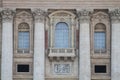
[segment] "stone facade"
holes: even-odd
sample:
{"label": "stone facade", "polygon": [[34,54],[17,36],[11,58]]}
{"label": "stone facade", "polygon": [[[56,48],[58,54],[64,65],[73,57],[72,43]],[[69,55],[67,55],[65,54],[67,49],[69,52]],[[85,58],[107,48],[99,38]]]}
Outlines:
{"label": "stone facade", "polygon": [[[0,69],[1,67],[0,76],[0,80],[120,80],[120,66],[119,61],[120,59],[119,52],[120,42],[119,44],[120,36],[120,27],[119,29],[120,21],[120,1],[118,0],[79,0],[50,0],[52,1],[46,0],[47,1],[41,0],[29,0],[25,1],[15,0],[1,0],[0,3],[0,60]],[[60,48],[56,47],[56,27],[58,23],[63,23],[67,24],[68,32],[68,48]],[[96,33],[100,33],[105,34],[105,39],[102,38],[103,42],[98,45],[103,44],[106,46],[101,49],[96,49],[95,45]],[[29,39],[27,44],[29,44],[29,48],[19,48],[21,38],[19,37],[21,32],[25,33],[29,33],[26,39]],[[67,34],[66,32],[63,36]],[[21,45],[23,41],[22,40]]]}

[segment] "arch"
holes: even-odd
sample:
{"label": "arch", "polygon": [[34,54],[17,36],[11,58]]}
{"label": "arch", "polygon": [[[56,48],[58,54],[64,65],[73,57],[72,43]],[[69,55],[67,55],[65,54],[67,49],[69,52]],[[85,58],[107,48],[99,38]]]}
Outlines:
{"label": "arch", "polygon": [[102,23],[97,23],[95,26],[95,30],[104,30],[105,32],[106,28],[106,25]]}
{"label": "arch", "polygon": [[57,14],[62,13],[68,14],[72,16],[72,17],[76,17],[74,16],[76,15],[68,11],[60,10],[58,11],[56,11],[50,14],[49,17],[50,17]]}
{"label": "arch", "polygon": [[22,24],[21,22],[18,26],[18,29],[29,29],[29,24],[28,24],[24,22]]}
{"label": "arch", "polygon": [[105,24],[101,23],[97,23],[95,26],[94,39],[94,48],[96,52],[99,51],[104,52],[106,48],[106,28]]}
{"label": "arch", "polygon": [[69,36],[69,31],[68,24],[64,22],[60,22],[56,24],[55,29],[55,47],[58,48],[68,48],[69,47],[69,43],[68,45],[69,41],[69,37],[68,34]]}
{"label": "arch", "polygon": [[28,49],[30,46],[30,36],[29,25],[27,23],[23,22],[24,23],[20,23],[18,26],[18,31],[19,29],[18,34],[18,48],[21,49],[21,48],[24,49]]}

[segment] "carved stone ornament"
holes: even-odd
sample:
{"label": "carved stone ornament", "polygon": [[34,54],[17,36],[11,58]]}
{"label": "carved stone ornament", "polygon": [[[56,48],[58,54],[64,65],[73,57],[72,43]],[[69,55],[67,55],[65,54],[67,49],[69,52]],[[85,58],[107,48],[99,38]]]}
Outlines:
{"label": "carved stone ornament", "polygon": [[109,18],[108,14],[107,14],[103,12],[98,12],[95,14],[93,14],[92,20],[94,21],[95,20],[99,20],[101,22],[103,20],[109,20]]}
{"label": "carved stone ornament", "polygon": [[113,21],[117,21],[115,20],[120,21],[120,8],[117,9],[113,9],[115,10],[110,11],[111,18]]}
{"label": "carved stone ornament", "polygon": [[114,9],[114,10],[110,12],[111,16],[120,16],[120,8],[118,9]]}
{"label": "carved stone ornament", "polygon": [[44,11],[40,9],[35,9],[33,12],[34,17],[37,22],[41,22],[45,20],[44,19],[46,15],[45,11]]}
{"label": "carved stone ornament", "polygon": [[78,13],[79,20],[83,22],[91,20],[90,19],[90,11],[84,10],[80,11]]}
{"label": "carved stone ornament", "polygon": [[88,11],[84,9],[84,10],[78,12],[78,16],[89,16],[90,15],[90,11]]}
{"label": "carved stone ornament", "polygon": [[22,11],[16,14],[16,18],[21,19],[24,23],[25,21],[26,20],[30,20],[32,17],[32,15],[28,12],[24,10],[25,11]]}
{"label": "carved stone ornament", "polygon": [[5,23],[6,22],[12,21],[14,13],[12,9],[11,11],[9,8],[5,8],[7,9],[2,10],[1,15],[2,15],[2,19]]}

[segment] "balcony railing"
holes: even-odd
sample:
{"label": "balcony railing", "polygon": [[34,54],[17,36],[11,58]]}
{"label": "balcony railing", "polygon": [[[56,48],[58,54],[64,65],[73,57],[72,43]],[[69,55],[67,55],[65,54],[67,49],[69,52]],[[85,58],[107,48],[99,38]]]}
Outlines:
{"label": "balcony railing", "polygon": [[76,57],[76,50],[73,48],[69,48],[65,49],[67,48],[63,49],[55,48],[50,48],[48,53],[48,57],[51,58],[60,58],[58,59],[63,58],[72,58],[72,59]]}

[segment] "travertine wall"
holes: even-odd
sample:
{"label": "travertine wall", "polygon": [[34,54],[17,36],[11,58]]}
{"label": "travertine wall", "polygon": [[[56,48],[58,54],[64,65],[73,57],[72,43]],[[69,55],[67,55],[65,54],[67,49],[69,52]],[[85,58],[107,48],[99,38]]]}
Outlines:
{"label": "travertine wall", "polygon": [[119,3],[120,5],[120,0],[5,0],[1,1],[3,2],[3,7],[34,7],[49,8],[67,8],[65,9],[71,8],[69,9],[74,8],[78,8],[76,9],[83,8],[106,8],[110,7],[111,8],[120,6]]}

